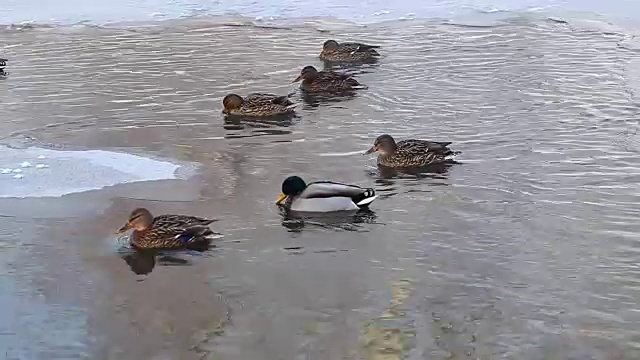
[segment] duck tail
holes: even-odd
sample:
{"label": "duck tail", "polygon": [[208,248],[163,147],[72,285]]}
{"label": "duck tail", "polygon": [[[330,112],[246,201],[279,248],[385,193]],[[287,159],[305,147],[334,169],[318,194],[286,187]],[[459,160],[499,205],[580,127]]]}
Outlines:
{"label": "duck tail", "polygon": [[290,105],[286,106],[285,110],[286,109],[288,111],[294,110],[296,108],[301,104],[297,103],[293,103]]}
{"label": "duck tail", "polygon": [[355,202],[357,206],[361,207],[365,207],[367,206],[374,201],[377,197],[373,188],[366,188],[362,193],[354,202]]}
{"label": "duck tail", "polygon": [[356,89],[366,89],[369,87],[367,86],[362,84],[354,78],[350,77],[351,78],[346,79],[346,83],[350,86]]}
{"label": "duck tail", "polygon": [[202,219],[199,224],[199,225],[204,226],[206,226],[218,221],[220,220],[216,219]]}
{"label": "duck tail", "polygon": [[357,51],[367,51],[379,48],[382,46],[376,45],[360,44],[358,48],[357,47]]}
{"label": "duck tail", "polygon": [[462,153],[461,151],[456,151],[451,149],[447,147],[445,152],[442,154],[446,157],[451,157],[456,156]]}
{"label": "duck tail", "polygon": [[377,195],[375,195],[373,196],[365,199],[355,204],[360,207],[365,207],[367,206],[374,201],[377,197]]}
{"label": "duck tail", "polygon": [[281,96],[276,97],[271,100],[272,103],[274,104],[287,106],[293,104],[293,103],[289,98],[295,93],[289,93],[289,94]]}

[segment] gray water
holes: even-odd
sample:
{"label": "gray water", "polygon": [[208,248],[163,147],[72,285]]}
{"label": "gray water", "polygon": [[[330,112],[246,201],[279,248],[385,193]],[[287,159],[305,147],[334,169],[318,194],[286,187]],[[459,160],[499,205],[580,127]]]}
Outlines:
{"label": "gray water", "polygon": [[[181,20],[144,26],[9,29],[1,32],[11,75],[0,82],[0,132],[3,144],[16,149],[33,146],[74,151],[93,149],[130,153],[198,165],[198,174],[187,178],[128,183],[57,197],[0,198],[2,261],[0,347],[9,359],[571,359],[638,359],[640,350],[638,211],[639,154],[636,38],[618,29],[517,15],[494,26],[459,26],[419,20],[346,27],[336,32],[314,22],[281,28],[229,25],[234,20]],[[369,88],[344,101],[308,105],[297,95],[299,117],[290,123],[225,123],[220,113],[222,97],[229,92],[271,91],[284,94],[296,89],[292,81],[304,65],[322,66],[315,57],[326,38],[364,40],[384,46],[380,64],[349,70]],[[224,234],[213,251],[142,260],[121,247],[114,233],[134,207],[146,206],[156,214],[183,213],[220,218],[213,228]],[[294,173],[310,181],[327,179],[374,187],[380,195],[368,215],[305,221],[283,219],[273,204],[283,178]],[[421,175],[380,173],[373,159],[361,155],[381,132],[397,137],[452,141],[460,162],[443,173]]]}

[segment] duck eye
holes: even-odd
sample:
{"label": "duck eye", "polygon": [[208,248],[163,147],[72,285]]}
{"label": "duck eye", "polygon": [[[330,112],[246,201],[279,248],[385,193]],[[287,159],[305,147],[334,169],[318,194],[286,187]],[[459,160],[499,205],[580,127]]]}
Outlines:
{"label": "duck eye", "polygon": [[129,222],[133,222],[141,218],[143,214],[137,214],[133,216],[129,219]]}

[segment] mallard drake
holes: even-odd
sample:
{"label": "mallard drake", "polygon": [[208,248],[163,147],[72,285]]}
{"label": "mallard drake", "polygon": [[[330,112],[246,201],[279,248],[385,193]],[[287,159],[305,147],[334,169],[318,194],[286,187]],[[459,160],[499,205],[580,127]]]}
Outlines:
{"label": "mallard drake", "polygon": [[362,188],[354,185],[350,185],[327,181],[319,181],[306,184],[304,180],[297,176],[290,176],[283,181],[282,186],[282,191],[276,201],[276,205],[283,207],[288,210],[304,212],[328,212],[357,210],[366,207],[376,199],[375,191],[371,188]]}
{"label": "mallard drake", "polygon": [[224,97],[223,102],[223,113],[231,115],[258,117],[265,117],[281,115],[290,115],[294,113],[295,104],[289,100],[289,95],[281,96],[263,93],[253,93],[243,98],[236,94],[229,94]]}
{"label": "mallard drake", "polygon": [[130,229],[134,229],[131,238],[131,242],[134,247],[142,249],[169,249],[184,248],[209,242],[208,236],[215,233],[207,226],[217,220],[185,215],[162,215],[155,217],[145,208],[138,208],[132,211],[126,224],[119,229],[115,234],[120,234]]}
{"label": "mallard drake", "polygon": [[349,42],[339,43],[334,40],[328,40],[323,43],[323,48],[319,56],[321,60],[329,62],[339,62],[343,63],[362,62],[370,62],[377,61],[380,54],[375,49],[381,47],[376,45],[370,45],[354,42]]}
{"label": "mallard drake", "polygon": [[444,163],[450,160],[448,157],[457,154],[447,147],[452,143],[450,142],[439,142],[411,139],[399,141],[397,144],[391,135],[385,134],[376,138],[372,147],[363,154],[378,153],[377,163],[383,166],[395,168],[404,168],[421,167]]}
{"label": "mallard drake", "polygon": [[349,75],[331,71],[318,71],[314,66],[305,66],[301,71],[299,76],[293,81],[294,83],[303,80],[300,87],[303,90],[310,93],[346,93],[351,92],[361,85],[360,83]]}

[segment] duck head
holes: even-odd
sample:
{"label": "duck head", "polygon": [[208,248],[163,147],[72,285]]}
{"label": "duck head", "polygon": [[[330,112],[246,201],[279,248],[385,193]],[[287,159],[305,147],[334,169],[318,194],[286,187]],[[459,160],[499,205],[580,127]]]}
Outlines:
{"label": "duck head", "polygon": [[337,41],[333,40],[328,40],[324,42],[323,46],[323,50],[328,51],[334,51],[338,49],[339,48],[339,44]]}
{"label": "duck head", "polygon": [[149,228],[153,221],[153,217],[147,209],[143,208],[138,208],[132,211],[126,224],[119,229],[115,234],[120,234],[130,229],[133,229],[139,231],[143,231]]}
{"label": "duck head", "polygon": [[364,153],[364,155],[373,153],[377,153],[381,155],[387,155],[391,154],[396,151],[397,145],[393,137],[387,134],[379,135],[374,142],[373,146]]}
{"label": "duck head", "polygon": [[277,201],[276,199],[276,204],[279,205],[288,197],[293,197],[298,195],[302,193],[306,189],[307,185],[303,179],[297,176],[290,176],[283,181],[282,186],[282,191],[279,195]]}
{"label": "duck head", "polygon": [[318,71],[315,67],[311,66],[305,66],[301,71],[299,76],[293,81],[293,83],[297,82],[301,80],[311,80],[315,79],[318,75]]}
{"label": "duck head", "polygon": [[242,97],[236,94],[229,94],[224,97],[223,102],[224,109],[223,111],[224,113],[228,113],[233,110],[237,109],[241,107],[244,101]]}

